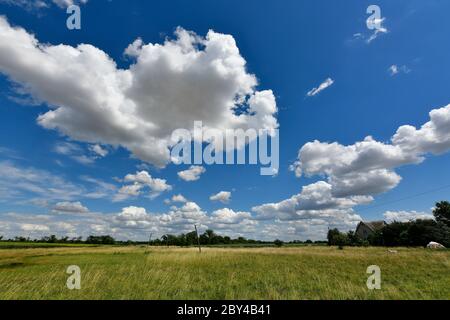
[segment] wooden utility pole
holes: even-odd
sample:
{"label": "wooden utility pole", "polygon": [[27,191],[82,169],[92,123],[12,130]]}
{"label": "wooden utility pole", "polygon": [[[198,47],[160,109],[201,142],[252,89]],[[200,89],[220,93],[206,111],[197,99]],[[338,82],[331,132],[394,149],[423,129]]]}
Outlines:
{"label": "wooden utility pole", "polygon": [[151,232],[149,239],[148,246],[150,246],[152,237],[152,233]]}
{"label": "wooden utility pole", "polygon": [[199,236],[198,232],[197,227],[198,226],[194,225],[196,234],[197,235],[197,239],[199,251],[201,254],[201,248]]}

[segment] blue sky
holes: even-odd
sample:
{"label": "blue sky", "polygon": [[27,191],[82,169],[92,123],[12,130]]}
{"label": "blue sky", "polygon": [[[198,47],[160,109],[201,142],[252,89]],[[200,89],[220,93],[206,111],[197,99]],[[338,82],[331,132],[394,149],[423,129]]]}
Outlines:
{"label": "blue sky", "polygon": [[[144,44],[164,44],[165,38],[176,39],[174,32],[179,26],[204,38],[210,29],[233,37],[241,57],[246,61],[245,71],[256,76],[259,84],[254,90],[272,90],[275,98],[280,135],[280,170],[275,177],[260,176],[258,165],[205,166],[206,172],[196,181],[184,181],[177,174],[190,166],[169,164],[160,169],[122,145],[111,146],[111,140],[96,136],[96,144],[81,138],[75,133],[85,129],[71,126],[70,119],[53,129],[39,124],[37,118],[55,107],[42,92],[48,74],[39,74],[39,68],[15,69],[18,65],[5,56],[14,43],[0,46],[0,162],[3,166],[0,179],[0,234],[37,236],[50,233],[67,234],[111,233],[120,238],[143,238],[151,230],[158,234],[183,232],[192,229],[192,222],[226,233],[264,239],[323,239],[329,225],[351,229],[358,219],[370,220],[394,217],[405,219],[430,214],[435,201],[449,199],[449,172],[450,129],[446,121],[439,130],[439,145],[421,141],[420,133],[413,152],[409,146],[400,145],[405,158],[425,157],[421,161],[403,159],[381,168],[394,172],[402,178],[379,192],[345,195],[373,197],[369,201],[359,199],[351,206],[327,207],[330,211],[323,215],[319,206],[311,212],[302,212],[302,198],[292,212],[287,213],[274,205],[301,193],[302,188],[329,179],[344,179],[338,167],[298,178],[290,168],[297,160],[299,150],[308,142],[337,143],[343,146],[353,145],[368,136],[381,143],[391,144],[390,139],[401,125],[410,125],[418,129],[430,120],[429,112],[449,105],[450,66],[448,34],[450,23],[446,17],[450,4],[442,1],[377,1],[387,33],[381,31],[373,41],[367,42],[373,31],[366,27],[368,1],[285,1],[281,3],[274,1],[167,1],[156,4],[145,1],[116,1],[90,0],[81,6],[82,30],[66,29],[67,13],[49,0],[46,9],[3,0],[0,4],[0,14],[9,22],[2,32],[16,26],[33,35],[44,45],[67,45],[75,48],[82,43],[91,45],[107,54],[121,70],[128,70],[136,61],[124,54],[125,49],[139,37]],[[167,188],[156,197],[150,196],[147,185],[139,195],[115,202],[117,194],[126,183],[125,176],[144,171],[154,179],[164,179]],[[307,94],[330,77],[334,83],[313,97]],[[231,192],[231,199],[225,203],[208,199],[221,191]],[[176,203],[164,201],[181,193],[188,201]],[[165,214],[178,222],[172,225],[161,223],[160,218]],[[108,153],[105,157],[91,150],[95,144]],[[63,190],[59,193],[46,194],[44,186]],[[17,60],[28,59],[26,50],[18,51]],[[67,87],[67,94],[59,89],[58,94],[69,97],[71,88]],[[184,219],[180,212],[190,212],[192,216]],[[31,103],[37,96],[42,100],[38,105]],[[301,168],[307,170],[308,165],[304,159]],[[98,83],[85,83],[95,89]]]}

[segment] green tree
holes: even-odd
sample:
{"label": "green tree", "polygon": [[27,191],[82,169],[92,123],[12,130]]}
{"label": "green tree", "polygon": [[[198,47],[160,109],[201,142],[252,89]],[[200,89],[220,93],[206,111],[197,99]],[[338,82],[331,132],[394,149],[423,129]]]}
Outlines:
{"label": "green tree", "polygon": [[235,242],[240,244],[244,244],[247,243],[247,239],[244,237],[238,237]]}
{"label": "green tree", "polygon": [[349,231],[347,234],[348,241],[349,245],[354,246],[361,246],[362,244],[362,240],[358,237],[354,231]]}
{"label": "green tree", "polygon": [[108,235],[104,236],[90,236],[86,239],[86,243],[89,244],[98,244],[111,245],[115,244],[115,239]]}
{"label": "green tree", "polygon": [[383,228],[382,233],[384,245],[389,246],[406,246],[410,245],[409,238],[409,233],[408,233],[410,225],[409,223],[399,222],[393,222]]}
{"label": "green tree", "polygon": [[339,233],[335,239],[336,243],[340,248],[349,244],[349,242],[347,234],[343,233]]}
{"label": "green tree", "polygon": [[340,235],[340,231],[336,228],[334,229],[330,229],[328,232],[327,238],[328,240],[328,245],[331,246],[337,245],[337,241],[336,241],[338,236]]}
{"label": "green tree", "polygon": [[445,224],[450,227],[450,203],[447,201],[443,201],[436,203],[436,205],[434,211],[433,209],[433,214],[436,220],[436,221],[441,222]]}
{"label": "green tree", "polygon": [[284,244],[284,242],[278,239],[277,238],[274,242],[275,246],[280,247],[282,247]]}
{"label": "green tree", "polygon": [[188,246],[197,245],[197,235],[195,231],[193,231],[191,232],[186,234],[186,245]]}
{"label": "green tree", "polygon": [[204,232],[204,233],[200,238],[202,241],[203,239],[204,244],[217,244],[216,237],[216,235],[213,230],[209,229]]}

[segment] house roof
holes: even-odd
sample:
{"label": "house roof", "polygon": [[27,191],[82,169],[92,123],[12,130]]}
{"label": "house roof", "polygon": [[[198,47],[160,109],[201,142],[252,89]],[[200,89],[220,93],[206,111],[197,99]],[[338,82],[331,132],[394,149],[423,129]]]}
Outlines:
{"label": "house roof", "polygon": [[360,222],[365,225],[370,229],[373,231],[376,231],[382,229],[386,224],[386,222],[384,221],[373,221],[369,222]]}

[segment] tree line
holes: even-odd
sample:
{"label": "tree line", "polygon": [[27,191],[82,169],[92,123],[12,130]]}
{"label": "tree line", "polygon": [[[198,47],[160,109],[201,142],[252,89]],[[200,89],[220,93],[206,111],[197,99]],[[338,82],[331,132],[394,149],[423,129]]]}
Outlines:
{"label": "tree line", "polygon": [[328,235],[328,245],[349,246],[403,246],[425,246],[432,241],[440,243],[446,247],[450,247],[450,202],[443,201],[436,204],[434,211],[433,209],[434,220],[425,220],[421,219],[407,222],[399,222],[395,221],[378,230],[369,236],[367,240],[363,240],[356,235],[354,231],[343,233],[336,229],[329,230]]}
{"label": "tree line", "polygon": [[0,236],[0,241],[9,242],[27,242],[57,244],[106,244],[104,245],[111,244],[120,244],[125,242],[117,241],[112,237],[108,235],[104,236],[90,236],[85,239],[81,237],[76,237],[70,238],[66,236],[58,238],[56,235],[51,235],[49,236],[45,236],[39,239],[32,239],[28,237],[19,236],[14,238],[6,239],[2,236]]}
{"label": "tree line", "polygon": [[[58,238],[56,235],[47,236],[37,239],[32,239],[24,237],[15,237],[12,239],[3,240],[9,242],[32,242],[39,243],[62,244],[82,244],[105,245],[139,245],[162,246],[196,246],[199,242],[201,246],[216,245],[274,245],[280,247],[286,244],[326,244],[326,241],[316,241],[308,240],[304,241],[296,240],[289,242],[285,242],[278,239],[274,241],[264,241],[249,239],[242,237],[234,238],[220,235],[209,229],[198,237],[195,231],[178,235],[167,234],[155,239],[146,241],[118,241],[109,235],[99,236],[90,236],[85,239],[78,237],[73,238],[65,237]],[[0,242],[4,238],[0,236]]]}

